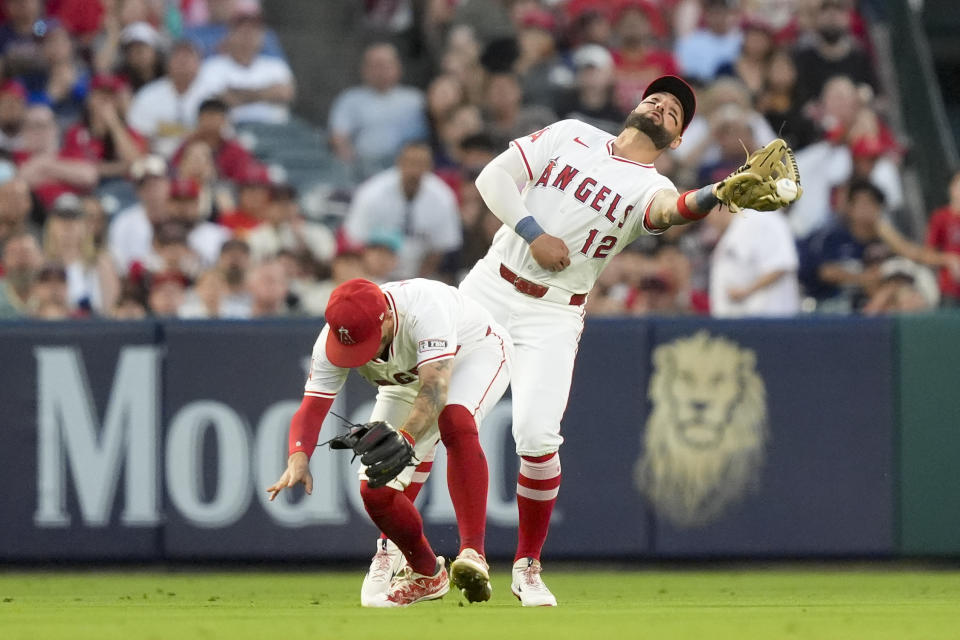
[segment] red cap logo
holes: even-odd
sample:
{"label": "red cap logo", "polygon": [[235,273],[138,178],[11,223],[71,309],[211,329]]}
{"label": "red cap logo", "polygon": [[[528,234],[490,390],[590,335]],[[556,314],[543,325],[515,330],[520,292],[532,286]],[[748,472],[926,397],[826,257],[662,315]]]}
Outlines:
{"label": "red cap logo", "polygon": [[381,338],[381,329],[387,308],[385,297],[379,287],[371,281],[359,278],[347,281],[334,289],[327,306],[325,316],[329,329],[326,345],[326,354],[331,363],[339,367],[350,368],[360,366],[372,360],[378,354]]}

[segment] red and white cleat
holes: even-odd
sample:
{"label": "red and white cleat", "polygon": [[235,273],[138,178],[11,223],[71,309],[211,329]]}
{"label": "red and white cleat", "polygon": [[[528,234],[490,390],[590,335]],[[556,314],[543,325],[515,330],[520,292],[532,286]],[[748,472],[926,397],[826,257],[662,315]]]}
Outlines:
{"label": "red and white cleat", "polygon": [[450,565],[450,579],[454,586],[459,589],[468,602],[483,602],[491,599],[492,591],[489,574],[489,567],[483,556],[473,549],[466,547]]}
{"label": "red and white cleat", "polygon": [[361,606],[366,607],[383,607],[390,606],[386,601],[386,596],[393,578],[400,570],[404,563],[405,559],[400,551],[393,542],[381,537],[377,542],[377,552],[373,557],[367,573],[364,578],[361,590]]}
{"label": "red and white cleat", "polygon": [[520,601],[523,606],[557,606],[557,600],[544,583],[540,575],[542,568],[539,561],[532,558],[522,558],[513,565],[512,572],[512,582],[511,589],[513,593]]}
{"label": "red and white cleat", "polygon": [[385,607],[405,607],[421,601],[442,598],[449,590],[450,582],[443,558],[437,557],[437,570],[434,575],[429,576],[416,573],[409,564],[405,565],[393,580],[387,594]]}

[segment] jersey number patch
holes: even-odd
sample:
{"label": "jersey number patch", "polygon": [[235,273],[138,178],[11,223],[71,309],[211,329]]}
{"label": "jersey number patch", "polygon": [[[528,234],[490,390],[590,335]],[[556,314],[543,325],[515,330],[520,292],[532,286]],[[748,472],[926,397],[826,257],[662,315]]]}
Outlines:
{"label": "jersey number patch", "polygon": [[[594,258],[606,258],[617,242],[617,237],[613,236],[604,236],[597,244],[592,256]],[[589,233],[583,246],[579,252],[590,257],[590,251],[599,232],[599,229],[592,229]]]}

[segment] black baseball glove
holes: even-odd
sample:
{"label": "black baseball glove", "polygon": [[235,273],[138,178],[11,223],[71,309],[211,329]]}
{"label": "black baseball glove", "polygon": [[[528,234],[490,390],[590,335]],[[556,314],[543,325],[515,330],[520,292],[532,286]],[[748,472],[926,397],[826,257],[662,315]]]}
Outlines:
{"label": "black baseball glove", "polygon": [[375,421],[360,425],[355,425],[348,433],[328,441],[331,449],[348,449],[354,451],[354,460],[358,455],[366,468],[365,473],[370,487],[375,488],[384,486],[399,474],[409,465],[413,464],[414,454],[413,445],[399,432],[385,421]]}

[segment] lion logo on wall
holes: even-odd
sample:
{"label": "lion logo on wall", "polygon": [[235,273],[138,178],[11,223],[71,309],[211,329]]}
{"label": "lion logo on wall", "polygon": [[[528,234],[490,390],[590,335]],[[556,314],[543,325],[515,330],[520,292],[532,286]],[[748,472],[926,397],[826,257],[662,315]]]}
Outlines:
{"label": "lion logo on wall", "polygon": [[658,513],[680,528],[708,524],[758,485],[768,435],[765,385],[756,370],[756,353],[724,338],[712,337],[705,330],[660,346],[653,352],[654,368],[647,393],[653,405],[643,438],[644,451],[635,468],[636,485]]}

